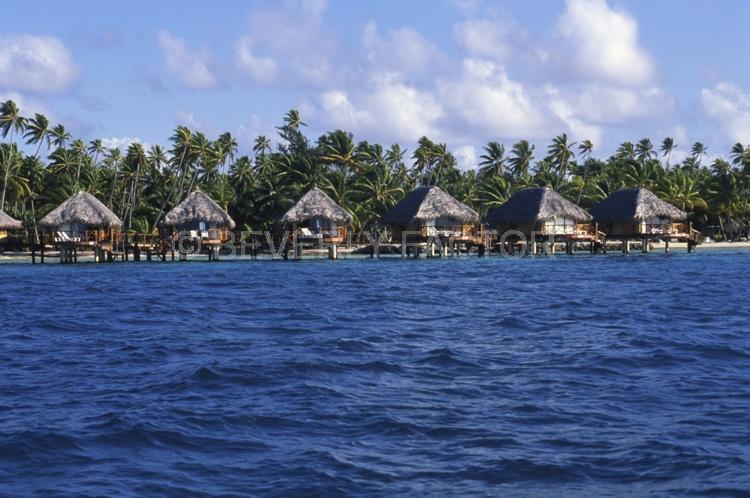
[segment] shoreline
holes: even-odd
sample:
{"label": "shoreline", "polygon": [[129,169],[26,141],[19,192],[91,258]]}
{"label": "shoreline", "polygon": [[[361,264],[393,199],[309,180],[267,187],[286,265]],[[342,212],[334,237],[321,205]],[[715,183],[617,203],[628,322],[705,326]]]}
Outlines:
{"label": "shoreline", "polygon": [[[743,241],[739,242],[722,242],[704,243],[697,246],[696,252],[720,250],[750,250],[750,241]],[[7,263],[31,263],[31,252],[0,254],[0,264]],[[355,252],[365,246],[358,246],[351,248],[339,248],[339,254],[348,256],[340,259],[370,259],[369,255]],[[225,255],[219,261],[254,261],[250,256]],[[302,257],[308,260],[329,259],[320,256],[327,254],[326,250],[311,250],[307,254],[313,257]],[[687,242],[672,242],[669,247],[673,251],[687,250]],[[269,254],[260,253],[256,261],[284,261],[280,258],[274,257]],[[81,263],[93,262],[93,252],[80,252]],[[50,260],[47,264],[59,264],[57,251],[47,253],[46,257]],[[204,254],[188,256],[188,261],[205,261],[207,256]],[[664,242],[651,245],[651,251],[656,253],[664,249]],[[401,259],[397,254],[381,254],[382,259]],[[462,259],[477,255],[463,255],[459,257]],[[614,255],[616,250],[610,249]],[[291,257],[288,261],[294,261]],[[633,250],[639,253],[641,251]]]}

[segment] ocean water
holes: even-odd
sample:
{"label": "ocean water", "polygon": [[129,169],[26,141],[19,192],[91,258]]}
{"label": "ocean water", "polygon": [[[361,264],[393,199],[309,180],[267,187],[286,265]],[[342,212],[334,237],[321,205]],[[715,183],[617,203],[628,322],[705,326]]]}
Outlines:
{"label": "ocean water", "polygon": [[748,496],[750,489],[750,252],[700,251],[696,254],[581,255],[531,259],[463,258],[457,260],[164,263],[60,266],[2,265],[0,271],[0,496],[457,496]]}

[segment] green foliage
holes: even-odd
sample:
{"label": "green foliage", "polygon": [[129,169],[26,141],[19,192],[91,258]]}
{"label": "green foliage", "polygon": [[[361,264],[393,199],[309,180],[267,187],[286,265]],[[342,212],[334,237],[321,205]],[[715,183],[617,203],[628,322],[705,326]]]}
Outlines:
{"label": "green foliage", "polygon": [[[573,143],[565,133],[553,138],[543,158],[535,158],[536,146],[523,139],[510,146],[492,140],[484,148],[475,169],[462,172],[447,145],[422,136],[411,153],[395,144],[388,147],[357,140],[345,130],[328,131],[312,144],[302,132],[306,126],[297,110],[290,110],[283,118],[275,147],[267,136],[259,136],[250,145],[252,156],[237,156],[238,141],[227,132],[214,139],[180,125],[169,138],[169,147],[154,145],[147,150],[140,144],[131,144],[126,151],[105,148],[101,140],[84,141],[73,139],[62,124],[52,126],[42,113],[26,120],[12,100],[0,104],[0,174],[5,210],[21,219],[30,227],[79,188],[93,193],[122,217],[126,229],[148,234],[157,227],[164,214],[196,187],[205,191],[232,215],[239,226],[260,230],[272,227],[280,215],[311,186],[319,186],[354,216],[353,233],[380,228],[378,217],[417,185],[437,185],[481,213],[498,206],[523,187],[550,186],[587,209],[619,188],[641,186],[651,189],[667,201],[688,212],[695,224],[746,225],[750,216],[750,149],[737,142],[729,152],[730,161],[718,159],[709,166],[702,165],[708,149],[697,141],[681,164],[669,164],[677,145],[670,136],[661,141],[657,151],[649,137],[623,143],[609,159],[593,158],[594,146],[588,139]],[[28,154],[22,151],[19,143],[29,148]]]}

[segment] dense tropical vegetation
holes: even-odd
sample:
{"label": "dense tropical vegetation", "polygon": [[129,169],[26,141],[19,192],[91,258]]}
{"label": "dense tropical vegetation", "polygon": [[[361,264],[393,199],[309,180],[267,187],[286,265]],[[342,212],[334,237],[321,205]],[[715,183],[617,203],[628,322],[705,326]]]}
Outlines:
{"label": "dense tropical vegetation", "polygon": [[422,136],[411,153],[395,144],[388,148],[365,141],[355,142],[351,133],[340,130],[325,133],[312,144],[303,132],[306,125],[296,110],[288,111],[278,129],[278,146],[274,149],[268,136],[258,136],[252,145],[253,156],[237,156],[238,142],[229,132],[212,139],[181,125],[170,135],[168,148],[132,143],[126,150],[104,148],[102,141],[73,139],[62,124],[52,126],[44,115],[23,116],[14,102],[8,100],[0,105],[0,182],[0,208],[24,221],[26,240],[39,240],[37,220],[81,188],[94,194],[122,218],[126,229],[144,233],[152,233],[168,210],[198,186],[231,213],[240,228],[267,229],[305,191],[316,184],[353,215],[355,234],[376,225],[379,215],[417,185],[437,185],[482,213],[503,203],[515,190],[532,186],[550,186],[587,208],[621,187],[646,186],[667,201],[689,212],[697,226],[717,225],[719,235],[735,237],[739,228],[746,226],[750,213],[750,149],[737,142],[730,151],[730,161],[719,159],[705,165],[706,146],[695,142],[684,160],[678,164],[672,158],[679,145],[667,136],[658,148],[648,138],[622,144],[609,159],[594,158],[594,144],[587,140],[576,143],[562,133],[543,150],[523,139],[506,150],[505,145],[492,141],[485,146],[476,170],[461,171],[447,145]]}

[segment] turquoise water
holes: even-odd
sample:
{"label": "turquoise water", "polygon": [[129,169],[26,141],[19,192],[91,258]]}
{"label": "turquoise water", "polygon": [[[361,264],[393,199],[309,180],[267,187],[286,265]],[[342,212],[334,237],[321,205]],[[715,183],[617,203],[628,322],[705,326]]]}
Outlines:
{"label": "turquoise water", "polygon": [[413,495],[610,496],[747,496],[750,491],[750,313],[747,288],[750,277],[750,252],[715,251],[684,254],[561,256],[555,258],[355,261],[142,263],[103,265],[1,265],[0,277],[0,495],[292,496]]}

